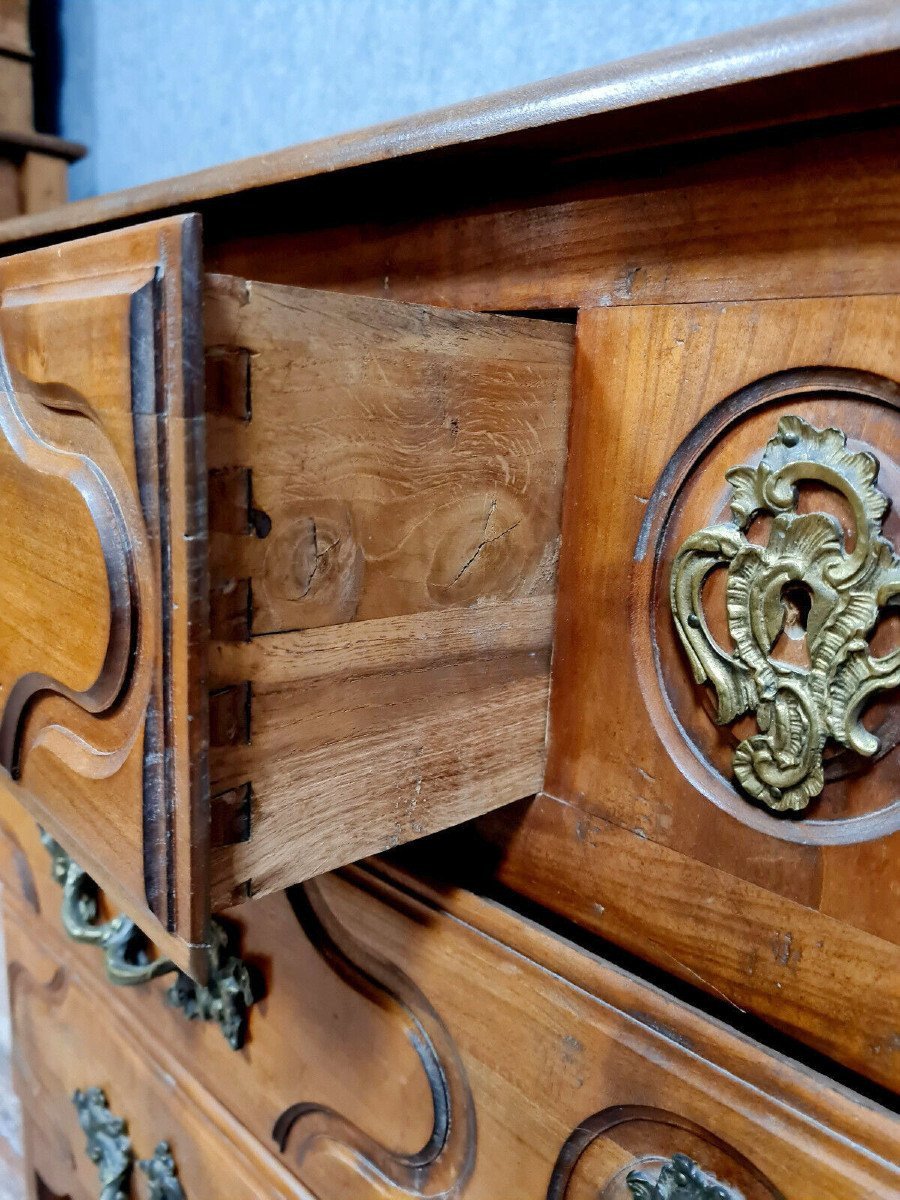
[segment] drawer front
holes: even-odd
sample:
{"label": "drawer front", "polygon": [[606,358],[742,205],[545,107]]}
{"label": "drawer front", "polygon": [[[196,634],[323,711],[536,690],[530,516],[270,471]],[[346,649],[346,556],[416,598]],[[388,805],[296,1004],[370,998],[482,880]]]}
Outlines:
{"label": "drawer front", "polygon": [[0,261],[0,522],[5,566],[0,579],[0,764],[4,780],[47,828],[183,966],[194,969],[207,927],[204,651],[206,628],[205,483],[199,325],[199,222],[191,217],[173,219]]}
{"label": "drawer front", "polygon": [[155,1058],[148,1050],[146,1035],[132,1015],[103,1013],[103,994],[46,952],[24,940],[16,920],[7,923],[7,949],[12,972],[11,995],[14,1044],[14,1083],[20,1101],[25,1155],[24,1172],[29,1195],[42,1200],[112,1200],[121,1196],[146,1195],[174,1200],[297,1198],[309,1195],[188,1073],[157,1044]]}
{"label": "drawer front", "polygon": [[633,308],[590,311],[581,318],[545,792],[520,823],[495,832],[508,848],[501,870],[505,881],[694,983],[759,1014],[890,1087],[900,1087],[900,950],[898,684],[900,680],[900,478],[897,455],[900,448],[900,303],[894,296]]}
{"label": "drawer front", "polygon": [[56,897],[39,844],[25,819],[11,814],[5,826],[3,875],[14,1009],[26,1109],[34,1054],[49,1079],[39,1093],[64,1096],[49,1107],[71,1140],[78,1136],[66,1093],[85,1082],[98,1083],[119,1115],[142,1114],[141,1095],[165,1084],[166,1107],[151,1102],[132,1132],[141,1154],[160,1137],[169,1137],[189,1197],[223,1193],[187,1184],[195,1127],[182,1114],[185,1099],[207,1112],[215,1096],[219,1125],[239,1132],[319,1200],[442,1195],[478,1200],[636,1200],[640,1172],[652,1180],[679,1153],[745,1200],[844,1200],[893,1195],[899,1187],[900,1127],[886,1111],[763,1049],[606,963],[485,901],[459,890],[437,895],[405,876],[358,868],[234,910],[245,952],[267,974],[267,998],[251,1011],[246,1045],[234,1053],[213,1027],[185,1020],[164,1002],[163,984],[125,991],[103,987],[90,949],[65,944],[54,925]]}
{"label": "drawer front", "polygon": [[264,894],[532,794],[543,779],[550,654],[574,334],[566,324],[436,310],[210,276],[205,296],[205,389],[199,222],[186,216],[23,254],[0,262],[0,534],[8,567],[0,579],[0,770],[2,778],[60,845],[179,966],[199,977],[206,971],[210,909]]}

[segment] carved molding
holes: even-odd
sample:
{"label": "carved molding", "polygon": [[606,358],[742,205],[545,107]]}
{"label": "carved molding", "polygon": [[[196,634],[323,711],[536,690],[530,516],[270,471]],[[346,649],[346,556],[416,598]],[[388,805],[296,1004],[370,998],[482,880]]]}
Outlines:
{"label": "carved molding", "polygon": [[475,1166],[476,1130],[474,1104],[464,1066],[449,1031],[424,994],[395,964],[374,954],[345,929],[324,898],[320,885],[314,882],[290,889],[288,895],[295,915],[305,935],[334,974],[377,1006],[395,1011],[407,1028],[409,1040],[421,1061],[431,1092],[434,1116],[433,1129],[425,1145],[415,1154],[400,1154],[381,1145],[340,1114],[314,1102],[299,1102],[281,1113],[272,1134],[283,1154],[289,1150],[300,1163],[316,1142],[332,1143],[341,1156],[350,1156],[361,1174],[377,1174],[401,1195],[421,1200],[449,1200],[462,1192]]}
{"label": "carved molding", "polygon": [[[561,1148],[552,1172],[545,1200],[567,1200],[571,1194],[586,1195],[584,1175],[579,1176],[579,1168],[593,1144],[609,1135],[618,1148],[628,1144],[628,1130],[640,1131],[640,1144],[646,1146],[649,1132],[660,1149],[642,1153],[591,1194],[596,1194],[599,1200],[743,1200],[744,1189],[755,1196],[786,1200],[782,1192],[744,1155],[709,1130],[674,1112],[645,1105],[616,1105],[586,1116],[572,1132]],[[727,1164],[735,1182],[727,1186],[700,1168],[694,1160],[677,1149],[687,1143],[692,1147],[707,1146],[718,1162]]]}
{"label": "carved molding", "polygon": [[[34,660],[21,659],[22,673],[10,681],[0,720],[0,764],[18,778],[25,756],[41,744],[75,772],[90,778],[109,778],[121,768],[141,730],[151,691],[151,659],[139,650],[149,633],[139,634],[139,615],[152,613],[155,605],[150,553],[141,512],[116,450],[85,398],[63,384],[41,385],[12,374],[0,341],[0,434],[23,466],[35,475],[63,480],[71,486],[70,507],[59,515],[61,529],[74,506],[83,505],[96,529],[106,571],[110,615],[108,644],[100,672],[90,686],[78,692],[42,668],[41,652],[22,638]],[[21,587],[39,596],[44,580],[26,574]],[[57,696],[55,703],[34,704],[45,693]],[[7,554],[7,572],[19,560]],[[31,708],[36,708],[33,721],[25,722]]]}
{"label": "carved molding", "polygon": [[[880,743],[860,722],[861,711],[875,694],[900,684],[900,650],[876,658],[866,641],[884,609],[900,595],[900,560],[881,529],[891,501],[877,488],[878,460],[869,452],[848,450],[846,435],[836,428],[816,429],[798,416],[785,416],[757,466],[737,466],[725,474],[731,487],[732,523],[709,526],[685,539],[672,566],[670,596],[677,631],[697,683],[711,683],[718,699],[717,724],[730,724],[748,713],[755,717],[759,732],[743,739],[734,752],[732,769],[746,795],[776,811],[803,810],[824,788],[823,755],[829,740],[868,758],[877,752]],[[728,630],[735,650],[723,649],[710,630],[701,593],[708,576],[719,567],[727,569],[726,602]],[[835,518],[824,512],[800,512],[800,487],[807,482],[826,486],[841,495],[853,517],[852,537],[847,538]],[[772,652],[784,632],[807,640],[808,666],[782,660]],[[772,519],[765,545],[750,539],[747,533],[758,516]]]}
{"label": "carved molding", "polygon": [[155,936],[190,970],[207,933],[208,901],[205,822],[207,724],[202,651],[207,628],[205,472],[199,311],[199,224],[194,217],[173,218],[0,260],[0,551],[4,564],[0,587],[0,767],[20,785],[16,792],[35,817],[73,848],[92,876],[120,888],[132,911],[150,910]]}

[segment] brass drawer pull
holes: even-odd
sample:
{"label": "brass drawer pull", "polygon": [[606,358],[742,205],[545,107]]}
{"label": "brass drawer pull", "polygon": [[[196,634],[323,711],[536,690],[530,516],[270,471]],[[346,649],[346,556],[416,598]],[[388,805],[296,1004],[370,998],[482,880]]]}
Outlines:
{"label": "brass drawer pull", "polygon": [[41,840],[51,856],[53,877],[63,890],[61,917],[64,930],[73,941],[98,947],[102,951],[107,977],[116,986],[138,986],[164,975],[175,974],[175,981],[166,993],[167,1002],[184,1013],[189,1020],[216,1021],[233,1049],[239,1050],[245,1042],[249,1009],[263,994],[262,981],[258,974],[231,952],[229,935],[221,924],[212,920],[208,982],[206,986],[198,985],[180,970],[175,963],[166,957],[148,958],[145,937],[129,918],[120,914],[105,922],[98,921],[97,887],[86,873],[51,836],[42,830]]}
{"label": "brass drawer pull", "polygon": [[740,1200],[739,1194],[719,1182],[713,1177],[707,1174],[688,1156],[677,1153],[664,1164],[655,1182],[642,1171],[631,1171],[625,1179],[633,1200]]}
{"label": "brass drawer pull", "polygon": [[[98,1086],[76,1091],[73,1096],[80,1126],[86,1136],[86,1154],[97,1167],[101,1188],[98,1200],[128,1200],[135,1157],[125,1121],[110,1111],[104,1092]],[[148,1200],[187,1200],[177,1176],[176,1168],[167,1143],[160,1141],[150,1159],[137,1161],[149,1182]]]}

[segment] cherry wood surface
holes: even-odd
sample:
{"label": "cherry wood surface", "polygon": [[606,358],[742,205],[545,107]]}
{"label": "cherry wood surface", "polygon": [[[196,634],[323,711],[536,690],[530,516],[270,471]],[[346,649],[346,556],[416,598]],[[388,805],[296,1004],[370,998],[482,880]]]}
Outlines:
{"label": "cherry wood surface", "polygon": [[[866,721],[882,740],[881,753],[827,774],[823,794],[794,822],[755,806],[731,783],[731,758],[738,739],[729,728],[716,726],[705,686],[695,684],[672,622],[667,581],[675,549],[686,535],[725,518],[729,494],[724,471],[759,456],[785,412],[804,416],[818,428],[836,425],[880,459],[879,485],[896,499],[898,423],[895,383],[879,401],[830,394],[825,377],[805,392],[766,404],[726,399],[760,378],[812,365],[898,378],[897,297],[859,297],[722,305],[622,307],[581,314],[551,699],[545,796],[494,834],[505,848],[499,876],[507,884],[712,992],[761,1015],[892,1088],[900,1082],[895,1031],[900,1017],[896,808],[897,768],[896,691],[878,696]],[[889,608],[879,629],[878,652],[889,655],[899,641]],[[883,525],[896,544],[900,522],[895,505]],[[708,609],[725,605],[721,592],[709,592]],[[852,521],[837,507],[847,538],[854,536]]]}
{"label": "cherry wood surface", "polygon": [[137,1151],[169,1138],[187,1197],[216,1194],[223,1169],[235,1170],[234,1195],[251,1179],[264,1195],[340,1197],[457,1195],[487,1200],[588,1198],[641,1154],[687,1152],[751,1200],[855,1200],[860,1195],[890,1196],[897,1188],[898,1125],[888,1113],[745,1039],[623,972],[466,891],[437,892],[375,864],[237,909],[243,951],[266,973],[269,996],[252,1010],[247,1046],[235,1054],[215,1027],[190,1024],[163,1002],[163,980],[146,988],[109,990],[92,948],[67,944],[55,924],[59,897],[32,824],[21,809],[5,805],[3,871],[18,1079],[32,1141],[32,1161],[53,1191],[80,1200],[97,1193],[68,1094],[77,1086],[102,1085],[113,1110],[127,1118]]}
{"label": "cherry wood surface", "polygon": [[202,645],[206,633],[205,476],[202,460],[202,394],[199,390],[199,228],[189,217],[171,220],[0,261],[2,380],[0,526],[5,564],[0,581],[0,751],[3,780],[94,877],[117,890],[123,904],[184,965],[200,969],[208,912],[204,673]]}
{"label": "cherry wood surface", "polygon": [[[729,466],[756,461],[785,411],[840,428],[881,460],[880,484],[896,503],[883,528],[897,546],[897,232],[900,9],[861,2],[436,113],[0,225],[5,248],[0,326],[13,377],[5,391],[109,477],[136,437],[111,392],[190,390],[194,465],[176,525],[208,486],[208,515],[183,547],[194,565],[172,609],[210,641],[208,656],[186,634],[179,691],[196,788],[165,791],[175,859],[163,855],[159,809],[141,810],[136,748],[126,793],[54,758],[73,696],[87,695],[111,733],[129,712],[121,678],[153,659],[140,572],[121,569],[141,540],[93,512],[58,470],[35,481],[8,439],[0,456],[2,705],[15,678],[56,680],[6,742],[24,780],[2,787],[12,975],[30,1161],[43,1164],[42,1196],[92,1196],[67,1091],[99,1081],[141,1142],[170,1136],[191,1197],[220,1191],[222,1145],[239,1143],[236,1194],[580,1199],[624,1200],[622,1171],[641,1153],[686,1150],[751,1200],[885,1197],[900,1193],[897,1121],[875,1104],[773,1053],[509,911],[452,886],[440,892],[378,863],[288,888],[326,869],[482,813],[478,827],[406,852],[404,861],[458,885],[490,842],[487,885],[546,924],[575,923],[581,944],[618,943],[747,1028],[761,1018],[869,1097],[900,1087],[896,867],[896,693],[880,696],[865,717],[883,745],[863,763],[837,752],[809,813],[788,823],[749,805],[729,779],[737,728],[717,727],[667,614],[665,576],[681,539],[727,515]],[[66,945],[54,930],[60,897],[19,797],[165,949],[193,969],[208,902],[225,907],[269,985],[238,1055],[212,1026],[189,1025],[164,1003],[164,983],[128,993],[109,991],[91,949]],[[203,257],[148,225],[91,243],[66,243],[76,234],[194,210],[203,218]],[[793,372],[843,372],[842,383],[756,404],[742,390]],[[186,296],[206,272],[204,403],[201,322]],[[132,503],[171,497],[128,469]],[[148,917],[147,861],[170,883]],[[852,539],[846,512],[821,488],[814,497]],[[898,644],[894,615],[872,637],[882,653]],[[575,393],[567,446],[572,332],[577,317]],[[0,203],[19,189],[18,168],[0,172]],[[159,317],[159,340],[131,336]],[[73,728],[97,731],[93,710]]]}
{"label": "cherry wood surface", "polygon": [[476,172],[493,157],[508,163],[522,156],[539,173],[551,159],[614,153],[637,146],[654,146],[718,133],[877,108],[899,102],[897,52],[900,47],[900,17],[893,0],[861,0],[654,52],[357,132],[342,135],[73,204],[49,214],[17,219],[0,227],[0,238],[10,244],[58,237],[70,231],[130,221],[178,209],[195,208],[214,221],[236,210],[248,216],[247,201],[259,197],[255,218],[268,228],[279,195],[292,206],[295,216],[309,206],[305,185],[333,175],[340,190],[356,187],[362,212],[370,206],[368,189],[342,173],[406,161],[427,164],[445,155],[454,160],[453,172]]}

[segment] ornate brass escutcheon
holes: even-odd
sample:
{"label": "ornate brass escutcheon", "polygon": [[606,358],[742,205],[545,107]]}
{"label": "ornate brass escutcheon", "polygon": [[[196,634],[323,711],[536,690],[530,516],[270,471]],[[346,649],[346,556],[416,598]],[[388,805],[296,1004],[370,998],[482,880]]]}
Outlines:
{"label": "ornate brass escutcheon", "polygon": [[[745,794],[777,811],[803,810],[825,784],[823,756],[828,739],[869,758],[879,750],[879,741],[859,720],[871,697],[900,683],[900,649],[878,658],[872,654],[868,639],[883,611],[900,599],[900,559],[881,531],[891,500],[875,485],[880,465],[872,453],[848,450],[846,435],[837,428],[816,429],[798,416],[783,416],[758,466],[738,466],[728,471],[733,522],[710,526],[688,537],[677,552],[671,571],[670,600],[676,628],[697,682],[712,684],[717,698],[716,723],[729,724],[748,713],[755,716],[759,731],[738,743],[733,756],[734,775]],[[708,576],[717,568],[727,569],[726,618],[734,652],[724,650],[709,629],[701,595]],[[800,488],[805,483],[822,485],[840,494],[852,515],[853,537],[846,537],[837,519],[823,511],[800,512]],[[806,638],[809,666],[783,661],[771,652],[792,619]],[[746,536],[758,515],[772,519],[764,545]]]}
{"label": "ornate brass escutcheon", "polygon": [[[72,1098],[77,1111],[79,1123],[86,1136],[86,1154],[97,1165],[101,1188],[98,1200],[129,1200],[135,1158],[125,1120],[110,1112],[104,1092],[98,1086],[76,1091]],[[153,1156],[146,1160],[138,1160],[138,1166],[147,1177],[149,1200],[187,1200],[177,1176],[176,1168],[167,1142],[163,1141],[156,1146]]]}
{"label": "ornate brass escutcheon", "polygon": [[177,1170],[167,1142],[162,1141],[157,1146],[151,1159],[138,1161],[138,1166],[148,1179],[148,1200],[186,1200],[185,1194],[177,1177]]}
{"label": "ornate brass escutcheon", "polygon": [[138,986],[160,976],[175,974],[176,978],[166,995],[168,1004],[180,1009],[189,1020],[216,1021],[233,1049],[240,1049],[245,1041],[249,1008],[263,995],[262,980],[250,967],[232,953],[231,940],[223,926],[215,921],[211,923],[208,982],[206,986],[197,985],[167,957],[148,957],[146,939],[129,917],[119,914],[105,922],[98,921],[97,889],[92,880],[52,837],[41,830],[41,840],[51,856],[53,877],[63,890],[61,913],[63,928],[72,940],[102,949],[107,978],[117,986]]}
{"label": "ornate brass escutcheon", "polygon": [[664,1164],[655,1182],[641,1171],[631,1171],[625,1179],[633,1200],[741,1200],[740,1194],[722,1184],[706,1173],[688,1156],[677,1153]]}
{"label": "ornate brass escutcheon", "polygon": [[133,1151],[124,1120],[114,1115],[109,1109],[105,1095],[100,1088],[94,1087],[76,1091],[72,1098],[77,1111],[79,1123],[86,1136],[86,1152],[90,1160],[97,1166],[101,1188],[98,1200],[128,1200],[130,1179],[133,1165]]}

